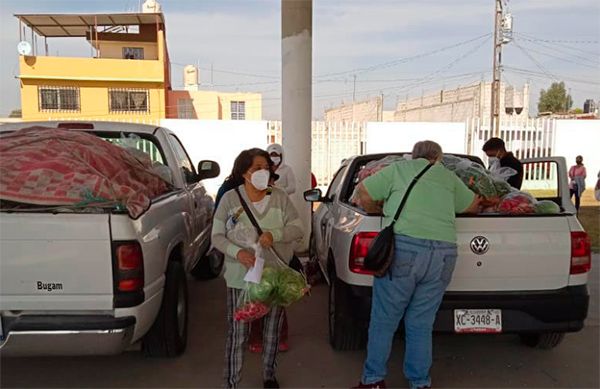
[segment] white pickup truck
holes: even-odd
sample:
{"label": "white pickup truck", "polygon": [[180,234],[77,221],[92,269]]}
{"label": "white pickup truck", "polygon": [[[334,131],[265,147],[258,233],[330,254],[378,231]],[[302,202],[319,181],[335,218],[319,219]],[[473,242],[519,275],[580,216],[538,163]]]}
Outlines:
{"label": "white pickup truck", "polygon": [[201,181],[219,175],[219,165],[214,161],[201,161],[197,172],[175,133],[163,128],[145,125],[99,122],[29,122],[0,126],[0,142],[3,134],[36,125],[90,133],[117,144],[122,136],[138,138],[137,147],[150,155],[152,161],[167,166],[173,189],[150,202],[150,208],[134,221],[125,211],[113,207],[101,208],[52,207],[2,208],[0,214],[0,356],[47,355],[91,355],[119,353],[140,340],[145,355],[171,358],[185,351],[187,336],[187,270],[199,278],[210,278],[219,275],[222,265],[222,257],[209,254],[213,204]]}
{"label": "white pickup truck", "polygon": [[[554,201],[562,208],[560,214],[508,216],[497,214],[459,215],[456,222],[459,254],[453,277],[438,313],[434,328],[438,331],[458,333],[518,333],[526,345],[542,348],[552,348],[559,344],[565,333],[581,330],[587,315],[589,297],[586,285],[591,264],[590,240],[575,216],[575,209],[570,201],[565,158],[524,160],[525,179],[522,189],[542,198]],[[382,216],[367,213],[351,204],[350,199],[358,180],[358,173],[368,162],[380,159],[388,155],[381,154],[354,157],[344,161],[331,183],[324,197],[319,189],[305,192],[305,200],[320,203],[313,217],[313,233],[311,241],[311,254],[318,259],[329,281],[329,336],[332,347],[339,350],[359,349],[365,345],[370,313],[372,277],[362,266],[365,255],[372,240],[382,227]],[[473,161],[482,162],[478,157],[468,157]]]}

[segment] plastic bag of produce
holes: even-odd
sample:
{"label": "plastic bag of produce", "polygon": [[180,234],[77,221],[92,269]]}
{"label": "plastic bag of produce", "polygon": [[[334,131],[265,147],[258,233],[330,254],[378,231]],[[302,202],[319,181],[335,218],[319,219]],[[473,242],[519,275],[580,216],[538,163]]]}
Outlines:
{"label": "plastic bag of produce", "polygon": [[252,301],[258,301],[269,304],[272,302],[274,294],[277,286],[278,270],[272,267],[265,267],[262,273],[261,279],[259,283],[250,283],[248,291],[249,292],[249,296]]}
{"label": "plastic bag of produce", "polygon": [[535,212],[538,214],[559,214],[561,211],[560,206],[554,202],[550,200],[541,200],[536,203],[535,208]]}
{"label": "plastic bag of produce", "polygon": [[300,300],[309,290],[309,286],[304,275],[297,271],[288,267],[279,269],[276,281],[276,289],[273,302],[276,305],[286,307]]}
{"label": "plastic bag of produce", "polygon": [[265,316],[270,310],[270,306],[260,301],[252,299],[249,292],[250,286],[248,282],[245,289],[242,292],[237,302],[237,306],[234,312],[234,320],[238,321],[249,322],[259,319]]}
{"label": "plastic bag of produce", "polygon": [[503,214],[512,215],[532,214],[536,212],[536,207],[537,201],[534,197],[529,194],[525,192],[518,191],[514,191],[504,196],[501,200],[498,206],[498,211]]}
{"label": "plastic bag of produce", "polygon": [[511,168],[501,168],[492,173],[477,162],[473,162],[466,158],[462,158],[449,155],[445,155],[442,160],[442,164],[447,168],[452,171],[472,190],[483,197],[487,201],[489,205],[496,204],[499,198],[511,192],[513,188],[505,181],[517,172]]}

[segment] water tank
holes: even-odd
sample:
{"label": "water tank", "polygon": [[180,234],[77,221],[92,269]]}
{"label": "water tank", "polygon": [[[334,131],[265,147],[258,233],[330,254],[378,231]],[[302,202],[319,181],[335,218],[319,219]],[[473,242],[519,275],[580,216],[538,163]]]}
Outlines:
{"label": "water tank", "polygon": [[160,4],[155,0],[147,0],[143,3],[142,8],[142,12],[145,13],[162,13],[162,8]]}
{"label": "water tank", "polygon": [[197,67],[193,65],[188,65],[184,67],[184,85],[185,87],[198,85],[199,81],[199,76]]}

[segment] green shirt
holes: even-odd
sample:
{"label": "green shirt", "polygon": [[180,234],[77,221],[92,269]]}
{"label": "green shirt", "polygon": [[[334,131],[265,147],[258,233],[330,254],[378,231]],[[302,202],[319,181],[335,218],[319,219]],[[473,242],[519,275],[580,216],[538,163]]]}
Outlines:
{"label": "green shirt", "polygon": [[[439,163],[437,163],[423,175],[413,188],[397,222],[394,227],[394,232],[416,238],[456,243],[455,215],[466,210],[474,200],[475,194],[452,172]],[[388,166],[372,176],[365,179],[363,183],[372,199],[376,201],[384,200],[384,214],[386,226],[391,223],[403,196],[411,181],[429,163],[424,158],[406,161],[401,161]]]}

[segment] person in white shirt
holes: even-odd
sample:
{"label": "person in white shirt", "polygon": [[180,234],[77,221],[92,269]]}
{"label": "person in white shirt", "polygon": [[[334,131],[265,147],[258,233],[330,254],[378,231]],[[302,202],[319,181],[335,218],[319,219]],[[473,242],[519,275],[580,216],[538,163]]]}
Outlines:
{"label": "person in white shirt", "polygon": [[296,189],[296,178],[294,173],[292,169],[287,165],[283,163],[283,149],[281,145],[275,143],[268,146],[267,151],[269,153],[270,157],[274,164],[275,168],[275,172],[280,178],[275,182],[275,186],[279,188],[284,190],[288,195],[295,193]]}

